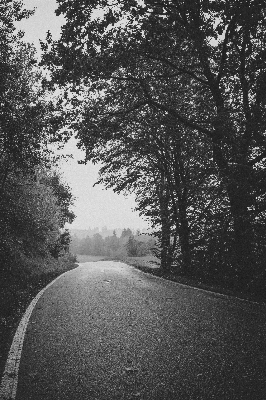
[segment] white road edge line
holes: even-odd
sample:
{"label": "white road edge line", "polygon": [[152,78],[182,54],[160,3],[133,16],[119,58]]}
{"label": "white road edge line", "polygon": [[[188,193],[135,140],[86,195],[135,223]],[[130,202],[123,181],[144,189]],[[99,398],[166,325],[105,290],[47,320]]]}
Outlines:
{"label": "white road edge line", "polygon": [[0,400],[15,400],[16,396],[18,381],[18,375],[21,356],[26,329],[31,315],[36,304],[45,291],[59,279],[70,271],[67,271],[56,278],[40,291],[37,295],[31,302],[23,316],[21,320],[14,336],[13,341],[8,354],[8,357],[2,379],[0,389]]}
{"label": "white road edge line", "polygon": [[[13,339],[12,345],[11,345],[1,383],[0,390],[0,400],[15,400],[16,396],[18,381],[18,375],[21,356],[26,329],[32,312],[38,301],[45,291],[59,279],[72,270],[70,270],[57,277],[38,293],[36,297],[32,300],[21,320]],[[165,282],[182,286],[193,290],[217,295],[225,298],[238,300],[249,303],[262,305],[254,301],[251,301],[232,296],[213,292],[203,289],[164,279],[164,278],[142,271],[130,265],[123,262],[119,262],[135,270],[136,270],[142,274],[147,274],[156,279],[162,280]],[[78,263],[79,266],[83,263]]]}
{"label": "white road edge line", "polygon": [[[153,278],[172,284],[182,286],[185,288],[200,292],[201,292],[213,295],[217,297],[219,297],[231,300],[235,300],[250,304],[254,304],[266,307],[266,303],[261,302],[261,303],[254,300],[250,300],[231,295],[223,294],[218,292],[207,290],[208,289],[199,288],[174,281],[158,276],[155,275],[149,272],[145,272],[132,265],[121,262],[121,263],[126,265],[138,271],[142,274],[151,276]],[[1,397],[0,400],[2,400]]]}

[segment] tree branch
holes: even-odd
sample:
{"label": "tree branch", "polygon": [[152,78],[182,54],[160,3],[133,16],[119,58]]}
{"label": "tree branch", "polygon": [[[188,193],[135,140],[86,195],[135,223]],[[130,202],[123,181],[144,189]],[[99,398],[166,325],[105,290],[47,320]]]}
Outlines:
{"label": "tree branch", "polygon": [[186,117],[182,115],[175,109],[160,103],[159,102],[154,100],[148,90],[143,81],[140,80],[140,84],[147,99],[147,102],[152,106],[163,111],[167,112],[174,117],[180,122],[184,124],[184,125],[193,129],[195,129],[202,133],[206,134],[210,137],[214,137],[213,136],[214,131],[209,130],[197,124]]}
{"label": "tree branch", "polygon": [[162,57],[152,57],[151,55],[147,54],[145,55],[150,59],[157,61],[162,61],[160,62],[165,63],[169,66],[178,71],[182,74],[186,74],[190,76],[199,82],[205,85],[208,85],[208,81],[204,79],[197,76],[194,72],[190,71],[185,68],[182,68],[178,66],[174,63],[167,59]]}
{"label": "tree branch", "polygon": [[232,18],[227,27],[224,40],[223,43],[221,59],[220,63],[219,70],[217,77],[217,84],[219,84],[222,77],[224,66],[227,56],[227,46],[229,38],[229,36],[234,25],[237,17],[237,13],[235,13],[235,14]]}

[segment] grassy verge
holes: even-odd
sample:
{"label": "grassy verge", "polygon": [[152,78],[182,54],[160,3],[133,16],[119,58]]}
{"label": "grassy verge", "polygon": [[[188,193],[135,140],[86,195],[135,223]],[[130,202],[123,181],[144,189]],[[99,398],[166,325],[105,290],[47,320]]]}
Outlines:
{"label": "grassy verge", "polygon": [[145,257],[124,257],[119,260],[133,266],[138,269],[145,273],[148,273],[161,278],[183,284],[189,286],[197,288],[206,290],[211,292],[240,298],[245,300],[254,301],[266,304],[266,294],[265,290],[254,289],[249,291],[227,288],[214,284],[207,283],[201,280],[202,281],[188,277],[179,275],[172,271],[166,272],[160,269],[160,261],[154,257],[149,256]]}
{"label": "grassy verge", "polygon": [[156,273],[156,271],[159,272],[160,268],[160,260],[154,256],[148,255],[149,256],[137,257],[130,257],[128,256],[120,257],[119,260],[120,261],[132,266],[133,266],[146,272]]}
{"label": "grassy verge", "polygon": [[21,318],[31,301],[37,294],[38,292],[54,279],[63,273],[76,267],[75,261],[65,257],[58,260],[53,259],[33,261],[26,268],[20,269],[17,266],[7,271],[2,272],[0,279],[0,336],[0,378],[4,370],[8,353],[13,337]]}
{"label": "grassy verge", "polygon": [[110,259],[110,257],[105,256],[101,256],[85,255],[77,255],[77,262],[83,263],[88,262],[94,262],[106,260]]}

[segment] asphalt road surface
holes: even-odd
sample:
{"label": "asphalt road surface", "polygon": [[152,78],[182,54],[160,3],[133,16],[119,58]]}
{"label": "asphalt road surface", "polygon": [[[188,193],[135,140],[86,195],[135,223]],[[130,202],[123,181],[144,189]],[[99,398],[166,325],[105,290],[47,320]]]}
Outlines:
{"label": "asphalt road surface", "polygon": [[118,400],[122,399],[161,400],[213,399],[218,400],[266,400],[266,307],[234,299],[219,296],[190,288],[150,276],[124,264],[110,261],[101,261],[92,263],[85,263],[63,276],[47,289],[36,305],[28,326],[24,343],[19,373],[17,400]]}

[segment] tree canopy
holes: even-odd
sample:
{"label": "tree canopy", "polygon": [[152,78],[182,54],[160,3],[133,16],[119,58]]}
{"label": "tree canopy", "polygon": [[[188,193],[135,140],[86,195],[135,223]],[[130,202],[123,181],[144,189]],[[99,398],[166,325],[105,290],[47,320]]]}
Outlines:
{"label": "tree canopy", "polygon": [[[53,143],[61,144],[65,136],[63,132],[65,111],[59,98],[47,89],[45,74],[37,64],[34,48],[22,40],[23,34],[15,30],[14,22],[32,15],[31,11],[23,10],[23,1],[2,1],[0,7],[0,161],[0,259],[1,267],[6,268],[13,264],[15,260],[19,263],[24,259],[51,254],[58,256],[64,245],[59,249],[58,244],[66,234],[62,231],[66,222],[72,222],[75,216],[71,210],[73,199],[70,188],[63,181],[56,169],[56,156],[52,148]],[[55,253],[56,246],[59,250]]]}
{"label": "tree canopy", "polygon": [[77,0],[72,1],[58,0],[58,14],[64,14],[66,21],[60,40],[56,43],[49,39],[43,46],[43,61],[52,71],[54,84],[65,86],[71,95],[69,101],[76,104],[72,119],[80,145],[86,149],[86,159],[104,163],[101,180],[116,190],[131,190],[136,192],[140,208],[160,226],[162,254],[166,268],[175,263],[194,274],[216,275],[226,281],[231,276],[241,285],[249,285],[254,276],[264,272],[265,246],[265,161],[266,157],[265,136],[265,31],[265,3],[260,0],[219,1],[191,0],[165,0],[161,2],[126,0],[116,3],[107,0],[90,2]]}

